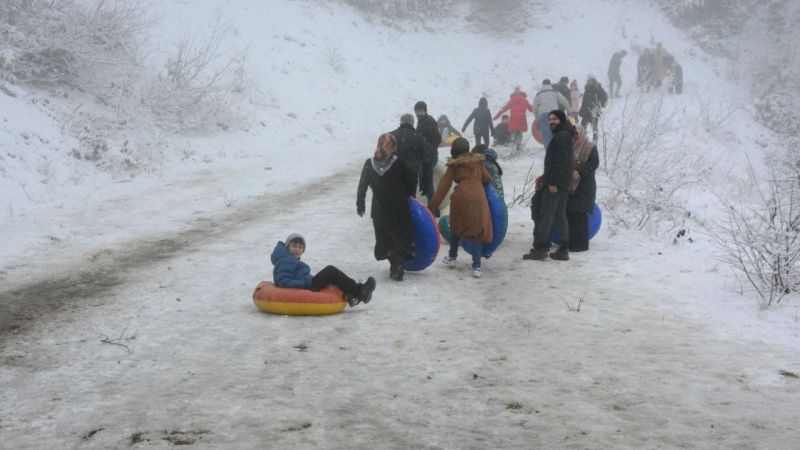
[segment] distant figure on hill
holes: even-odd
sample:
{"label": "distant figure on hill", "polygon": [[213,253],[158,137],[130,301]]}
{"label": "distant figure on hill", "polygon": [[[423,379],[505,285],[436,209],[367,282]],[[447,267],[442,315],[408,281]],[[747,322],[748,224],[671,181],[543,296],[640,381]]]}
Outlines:
{"label": "distant figure on hill", "polygon": [[488,146],[490,142],[489,140],[490,136],[494,134],[494,129],[492,116],[488,106],[487,98],[483,97],[479,101],[479,105],[473,111],[467,119],[461,129],[462,133],[465,131],[470,122],[474,121],[473,131],[474,131],[476,145],[482,142]]}
{"label": "distant figure on hill", "polygon": [[570,84],[570,96],[569,96],[571,112],[569,115],[575,123],[579,123],[578,122],[579,117],[578,112],[580,110],[582,94],[581,93],[576,80],[572,80]]}
{"label": "distant figure on hill", "polygon": [[423,161],[422,174],[420,181],[420,189],[425,196],[429,199],[433,196],[434,189],[433,182],[433,168],[438,162],[438,149],[441,139],[437,121],[427,114],[427,104],[423,101],[418,101],[415,105],[414,109],[418,120],[416,130],[424,139],[427,143],[426,153]]}
{"label": "distant figure on hill", "polygon": [[658,42],[653,53],[653,86],[657,88],[661,87],[666,76],[666,59],[669,53],[664,48],[661,42]]}
{"label": "distant figure on hill", "polygon": [[668,55],[665,61],[666,69],[666,81],[668,92],[671,94],[681,94],[683,89],[683,70],[672,55]]}
{"label": "distant figure on hill", "polygon": [[414,195],[416,195],[417,187],[422,181],[423,168],[427,149],[427,145],[424,139],[414,128],[414,115],[410,114],[405,114],[401,116],[399,127],[390,133],[395,137],[396,147],[395,153],[402,163],[405,164],[414,175]]}
{"label": "distant figure on hill", "polygon": [[557,84],[552,85],[553,89],[561,93],[568,101],[570,98],[569,78],[566,76],[562,76]]}
{"label": "distant figure on hill", "polygon": [[509,115],[503,114],[501,119],[501,123],[495,127],[494,136],[494,145],[508,145],[510,142],[510,135],[508,127],[509,125]]}
{"label": "distant figure on hill", "polygon": [[449,120],[448,116],[443,114],[439,116],[437,120],[437,124],[439,129],[441,138],[439,146],[440,147],[444,146],[444,143],[453,136],[460,137],[461,135],[457,129],[453,127]]}
{"label": "distant figure on hill", "polygon": [[585,128],[590,123],[592,127],[593,137],[593,142],[597,142],[599,133],[598,127],[599,119],[602,113],[602,109],[607,104],[608,98],[607,93],[593,75],[589,75],[585,86],[580,114],[581,119],[581,123]]}
{"label": "distant figure on hill", "polygon": [[571,113],[570,101],[559,92],[552,87],[550,79],[543,79],[541,90],[534,97],[533,109],[538,121],[539,127],[542,134],[543,144],[546,148],[552,138],[551,128],[548,124],[548,115],[551,110],[559,110],[563,111],[567,114]]}
{"label": "distant figure on hill", "polygon": [[624,49],[613,54],[610,61],[608,69],[609,89],[609,94],[614,98],[620,97],[619,93],[622,83],[621,74],[620,72],[622,60],[628,53]]}
{"label": "distant figure on hill", "polygon": [[649,92],[654,86],[654,70],[655,72],[654,63],[655,63],[653,53],[651,49],[645,48],[642,52],[637,63],[637,85],[645,91],[643,92]]}
{"label": "distant figure on hill", "polygon": [[511,95],[510,99],[506,105],[498,111],[494,118],[495,120],[507,111],[510,111],[510,117],[508,129],[511,136],[514,153],[518,153],[521,149],[522,145],[522,134],[528,130],[527,121],[527,111],[534,111],[527,99],[527,94],[520,89],[520,87],[516,87]]}

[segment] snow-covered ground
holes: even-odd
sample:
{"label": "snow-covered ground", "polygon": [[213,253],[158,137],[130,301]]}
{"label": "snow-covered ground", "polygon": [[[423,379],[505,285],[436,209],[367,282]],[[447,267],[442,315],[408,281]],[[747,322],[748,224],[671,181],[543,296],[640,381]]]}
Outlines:
{"label": "snow-covered ground", "polygon": [[[617,1],[589,13],[575,0],[540,15],[526,35],[502,39],[470,34],[456,18],[410,33],[366,21],[345,7],[319,2],[173,2],[158,5],[161,21],[151,40],[158,43],[209,23],[218,11],[233,24],[237,40],[249,46],[254,74],[265,97],[252,123],[235,131],[188,138],[166,137],[163,170],[131,179],[107,174],[68,155],[76,144],[42,100],[47,95],[14,86],[15,98],[0,92],[0,216],[4,241],[0,257],[0,448],[156,448],[182,444],[219,448],[795,448],[800,438],[795,412],[800,393],[800,335],[797,302],[760,312],[751,294],[742,295],[701,232],[679,241],[606,224],[588,253],[574,254],[568,263],[521,261],[530,244],[531,226],[527,206],[512,207],[507,241],[485,265],[483,279],[471,279],[466,260],[454,269],[436,264],[398,284],[388,279],[388,265],[373,261],[371,221],[355,215],[355,187],[360,168],[381,132],[394,128],[400,115],[424,98],[433,116],[446,113],[457,128],[484,93],[495,111],[517,83],[532,96],[543,78],[603,76],[611,52],[659,40],[681,60],[687,80],[687,96],[668,100],[692,119],[699,95],[727,94],[736,88],[719,76],[721,63],[704,55],[651,9]],[[374,274],[379,282],[373,302],[327,318],[272,317],[255,309],[250,298],[257,281],[270,278],[269,250],[291,232],[302,232],[309,242],[305,258],[314,271],[333,263],[360,279]],[[689,125],[685,144],[735,168],[770,138],[744,106],[714,132]],[[507,196],[520,187],[531,164],[540,171],[543,149],[531,141],[522,157],[501,160]],[[624,90],[634,96],[635,58],[630,54],[623,65]],[[690,200],[704,219],[719,213],[705,195]],[[333,52],[344,66],[329,64]]]}

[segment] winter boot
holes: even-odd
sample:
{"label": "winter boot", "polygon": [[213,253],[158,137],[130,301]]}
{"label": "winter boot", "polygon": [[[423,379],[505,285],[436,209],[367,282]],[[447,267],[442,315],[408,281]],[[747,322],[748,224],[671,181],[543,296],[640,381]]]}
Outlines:
{"label": "winter boot", "polygon": [[543,260],[547,258],[548,254],[547,249],[534,247],[528,253],[523,255],[523,260]]}
{"label": "winter boot", "polygon": [[373,277],[369,277],[365,283],[360,284],[358,299],[365,304],[367,304],[371,301],[372,294],[376,286],[376,282]]}
{"label": "winter boot", "polygon": [[346,294],[345,298],[349,306],[351,307],[355,306],[361,302],[360,298],[351,294]]}
{"label": "winter boot", "polygon": [[560,246],[557,250],[549,255],[551,259],[555,260],[564,261],[568,261],[569,259],[569,252],[567,247],[565,246]]}
{"label": "winter boot", "polygon": [[390,278],[396,281],[401,281],[403,280],[404,272],[404,268],[401,266],[393,266],[390,272]]}

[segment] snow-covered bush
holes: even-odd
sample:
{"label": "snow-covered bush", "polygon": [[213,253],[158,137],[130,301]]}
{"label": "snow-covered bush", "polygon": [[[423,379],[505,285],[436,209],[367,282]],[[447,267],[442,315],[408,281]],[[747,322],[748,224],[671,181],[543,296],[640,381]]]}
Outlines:
{"label": "snow-covered bush", "polygon": [[139,37],[149,24],[147,3],[142,0],[99,0],[92,2],[69,0],[6,0],[0,3],[0,20],[3,30],[0,34],[0,44],[4,49],[0,62],[0,71],[7,80],[38,85],[67,85],[91,92],[97,92],[109,88],[112,81],[124,75],[127,68],[138,66]]}
{"label": "snow-covered bush", "polygon": [[228,129],[231,125],[244,119],[245,114],[240,108],[248,83],[246,66],[247,50],[226,47],[226,36],[230,28],[218,19],[207,37],[187,36],[175,43],[173,50],[157,79],[152,82],[143,99],[150,109],[160,127],[177,131],[206,131],[210,129]]}
{"label": "snow-covered bush", "polygon": [[407,20],[424,21],[441,17],[448,15],[451,10],[456,4],[456,0],[396,0],[392,1],[378,0],[341,0],[346,4],[368,15],[393,20]]}
{"label": "snow-covered bush", "polygon": [[607,211],[616,222],[625,226],[640,229],[650,226],[665,226],[670,229],[679,224],[690,214],[686,207],[685,195],[690,187],[700,182],[706,167],[703,155],[691,152],[679,139],[683,134],[676,112],[668,108],[661,93],[637,96],[633,102],[630,97],[625,98],[618,114],[601,120],[603,135],[601,168],[608,174],[609,188],[603,201]]}
{"label": "snow-covered bush", "polygon": [[721,198],[727,209],[727,221],[712,228],[710,233],[720,250],[721,259],[748,283],[758,293],[760,305],[765,308],[779,303],[786,296],[800,289],[800,188],[800,168],[794,163],[781,160],[768,159],[769,177],[765,182],[762,177],[757,177],[751,168],[748,184],[757,194],[756,204],[733,203]]}

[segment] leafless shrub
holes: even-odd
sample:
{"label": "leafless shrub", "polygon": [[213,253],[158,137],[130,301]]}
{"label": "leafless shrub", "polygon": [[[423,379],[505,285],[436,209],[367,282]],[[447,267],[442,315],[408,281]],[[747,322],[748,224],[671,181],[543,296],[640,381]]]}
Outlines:
{"label": "leafless shrub", "polygon": [[613,117],[601,120],[604,138],[602,166],[608,176],[609,184],[608,194],[604,201],[608,213],[616,222],[628,227],[642,229],[656,223],[671,228],[688,215],[683,195],[688,189],[703,180],[708,170],[704,155],[691,151],[681,142],[674,142],[676,136],[683,136],[675,112],[665,108],[662,93],[638,96],[633,102],[630,96],[626,97],[620,112]]}
{"label": "leafless shrub", "polygon": [[800,171],[797,166],[772,159],[768,159],[769,177],[764,183],[756,177],[751,164],[748,183],[757,193],[757,202],[751,205],[737,204],[726,198],[720,198],[727,210],[727,222],[710,228],[710,234],[720,251],[720,259],[749,283],[758,295],[760,307],[765,308],[780,303],[783,298],[800,289],[800,198]]}
{"label": "leafless shrub", "polygon": [[238,50],[225,47],[226,37],[230,27],[218,19],[207,37],[187,36],[177,42],[173,53],[168,59],[164,67],[164,71],[153,84],[145,100],[161,126],[179,131],[204,130],[215,126],[221,128],[227,127],[229,122],[236,122],[244,118],[244,113],[238,109],[241,101],[237,94],[242,92],[246,72],[247,50]]}
{"label": "leafless shrub", "polygon": [[523,184],[518,194],[516,185],[512,187],[511,198],[508,204],[508,208],[517,205],[525,206],[529,205],[535,192],[535,180],[537,175],[534,171],[534,163],[532,163],[527,172]]}
{"label": "leafless shrub", "polygon": [[325,52],[325,62],[337,73],[345,73],[346,69],[346,64],[344,56],[341,50],[341,42],[332,43],[327,46]]}

